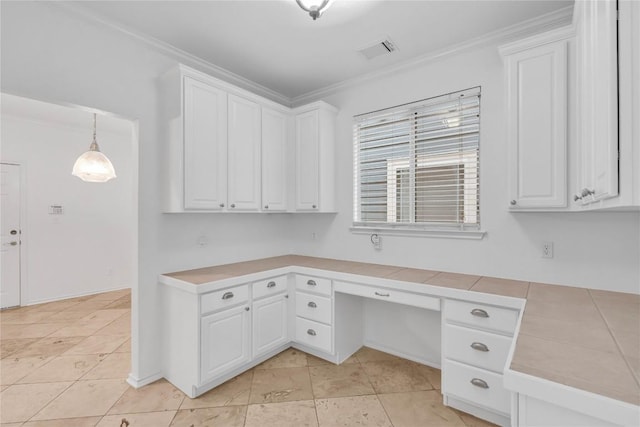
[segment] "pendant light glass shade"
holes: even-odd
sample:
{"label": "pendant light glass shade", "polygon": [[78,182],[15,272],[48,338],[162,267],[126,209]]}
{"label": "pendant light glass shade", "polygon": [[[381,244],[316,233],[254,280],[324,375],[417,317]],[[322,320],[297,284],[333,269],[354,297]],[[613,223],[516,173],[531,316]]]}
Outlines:
{"label": "pendant light glass shade", "polygon": [[96,114],[94,114],[94,124],[93,141],[88,151],[79,156],[73,167],[72,174],[87,182],[106,182],[116,177],[115,171],[113,166],[109,159],[99,150],[96,137]]}

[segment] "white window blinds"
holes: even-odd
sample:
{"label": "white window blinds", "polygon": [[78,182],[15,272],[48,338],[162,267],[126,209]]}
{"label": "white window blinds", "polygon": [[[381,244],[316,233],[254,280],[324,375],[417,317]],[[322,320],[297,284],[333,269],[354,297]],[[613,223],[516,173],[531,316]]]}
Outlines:
{"label": "white window blinds", "polygon": [[479,230],[479,151],[480,117],[480,87],[470,89],[354,117],[354,226],[375,226],[432,229]]}

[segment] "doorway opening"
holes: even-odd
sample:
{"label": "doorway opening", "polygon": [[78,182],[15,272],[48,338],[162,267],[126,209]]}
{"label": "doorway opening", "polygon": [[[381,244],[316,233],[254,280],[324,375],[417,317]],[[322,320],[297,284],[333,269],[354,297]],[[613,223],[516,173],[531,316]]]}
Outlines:
{"label": "doorway opening", "polygon": [[[2,255],[2,308],[19,305],[24,306],[136,287],[138,276],[138,147],[137,122],[91,108],[54,104],[2,93],[2,148],[0,152],[2,167]],[[80,154],[88,150],[92,141],[93,113],[97,113],[97,138],[101,151],[109,157],[116,170],[117,178],[104,183],[87,183],[71,175],[73,164]],[[9,203],[5,214],[5,189]]]}

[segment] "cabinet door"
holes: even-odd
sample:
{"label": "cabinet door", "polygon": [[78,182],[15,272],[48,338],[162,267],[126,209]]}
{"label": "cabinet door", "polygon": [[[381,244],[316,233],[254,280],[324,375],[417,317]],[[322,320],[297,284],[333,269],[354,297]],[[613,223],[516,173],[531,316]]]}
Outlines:
{"label": "cabinet door", "polygon": [[266,298],[253,303],[253,358],[257,357],[288,342],[287,307],[287,297],[284,293],[277,296]]}
{"label": "cabinet door", "polygon": [[618,195],[618,140],[617,33],[617,10],[615,1],[584,0],[576,3],[575,11],[577,27],[578,121],[577,143],[578,151],[578,185],[575,189],[576,202],[586,204],[613,197]]}
{"label": "cabinet door", "polygon": [[200,374],[201,384],[222,374],[251,360],[250,341],[250,313],[247,306],[243,305],[201,318],[201,370]]}
{"label": "cabinet door", "polygon": [[319,118],[319,112],[316,110],[297,115],[295,127],[296,129],[296,210],[317,210],[319,206]]}
{"label": "cabinet door", "polygon": [[262,112],[262,209],[266,211],[283,211],[287,209],[286,198],[286,192],[287,184],[286,180],[287,158],[287,119],[285,115],[275,111],[263,107]]}
{"label": "cabinet door", "polygon": [[222,90],[185,76],[183,81],[184,109],[184,209],[221,210],[226,202],[227,135],[226,131],[227,106],[226,93]]}
{"label": "cabinet door", "polygon": [[567,41],[563,40],[522,51],[506,57],[508,88],[508,131],[510,158],[510,205],[511,209],[528,208],[558,208],[567,206],[567,164],[566,160],[567,140]]}
{"label": "cabinet door", "polygon": [[257,103],[229,94],[228,107],[228,192],[229,210],[258,210],[260,203],[261,158],[260,153],[261,136],[260,125],[261,120],[260,107]]}

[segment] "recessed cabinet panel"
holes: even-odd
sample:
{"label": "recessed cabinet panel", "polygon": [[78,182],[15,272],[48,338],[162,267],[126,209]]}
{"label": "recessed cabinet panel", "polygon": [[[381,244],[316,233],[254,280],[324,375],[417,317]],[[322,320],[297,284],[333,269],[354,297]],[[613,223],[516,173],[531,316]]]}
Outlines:
{"label": "recessed cabinet panel", "polygon": [[561,208],[567,205],[567,61],[567,41],[563,40],[518,52],[506,57],[508,84],[508,129],[510,156],[510,177],[511,189],[510,205],[511,209],[532,208]]}
{"label": "recessed cabinet panel", "polygon": [[262,107],[262,209],[265,211],[285,211],[287,206],[287,118],[284,114]]}
{"label": "recessed cabinet panel", "polygon": [[227,164],[226,141],[227,137],[226,126],[227,96],[225,92],[212,86],[188,77],[184,77],[184,209],[221,210],[226,202],[226,170]]}
{"label": "recessed cabinet panel", "polygon": [[234,95],[229,95],[228,106],[228,186],[229,192],[228,199],[230,211],[237,210],[258,210],[260,202],[261,160],[261,107],[256,103]]}
{"label": "recessed cabinet panel", "polygon": [[576,3],[575,11],[577,26],[578,127],[578,184],[574,191],[574,200],[580,204],[588,204],[618,195],[618,120],[617,17],[616,1],[606,1],[584,0]]}
{"label": "recessed cabinet panel", "polygon": [[201,383],[205,383],[206,381],[224,373],[251,360],[250,341],[250,313],[244,305],[221,312],[203,317],[201,321]]}
{"label": "recessed cabinet panel", "polygon": [[286,295],[279,295],[258,301],[253,303],[253,358],[257,357],[288,342],[287,303],[288,300]]}
{"label": "recessed cabinet panel", "polygon": [[319,111],[316,110],[296,115],[296,210],[317,210],[319,205]]}

